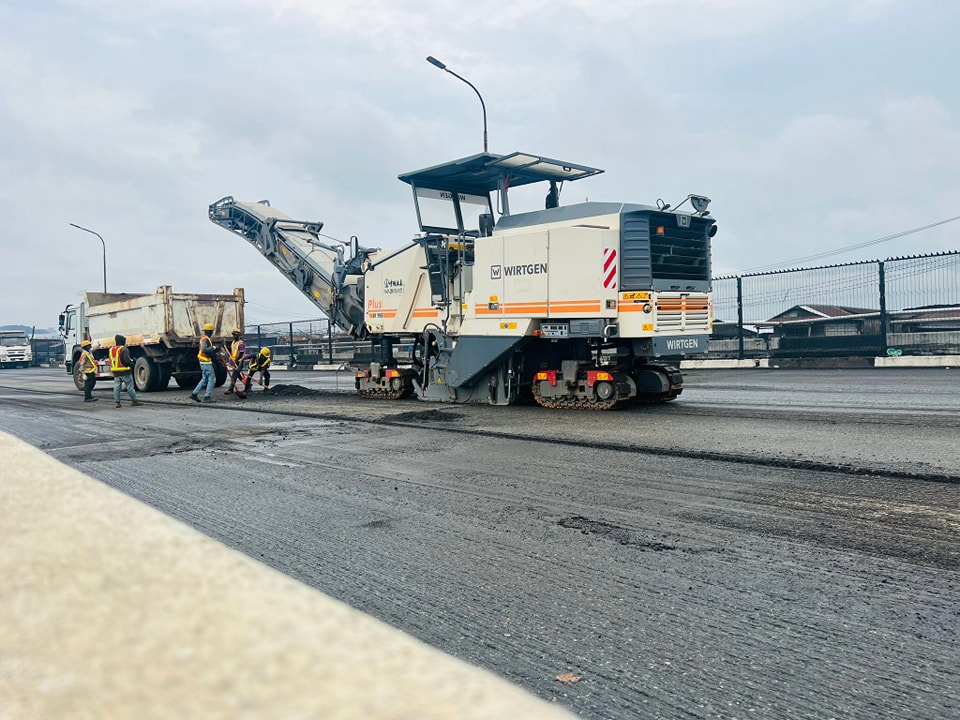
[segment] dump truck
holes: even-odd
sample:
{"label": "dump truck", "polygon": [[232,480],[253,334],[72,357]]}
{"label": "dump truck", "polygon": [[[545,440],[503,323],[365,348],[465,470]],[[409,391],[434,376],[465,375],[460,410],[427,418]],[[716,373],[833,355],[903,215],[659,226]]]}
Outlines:
{"label": "dump truck", "polygon": [[[78,363],[82,339],[90,340],[92,353],[97,362],[97,380],[110,378],[109,348],[115,345],[115,335],[124,336],[133,361],[133,378],[136,389],[144,393],[166,389],[171,376],[180,388],[191,388],[200,380],[200,368],[197,353],[203,325],[208,322],[214,325],[213,341],[219,346],[229,341],[234,327],[243,330],[244,290],[236,288],[232,295],[216,294],[173,293],[171,286],[160,286],[154,294],[86,292],[82,303],[67,306],[59,318],[59,329],[65,343],[66,370],[79,390],[83,389],[84,378]],[[215,363],[217,386],[222,385],[227,376],[226,368]]]}
{"label": "dump truck", "polygon": [[31,339],[24,330],[0,331],[0,367],[19,367],[28,368],[33,362],[33,353]]}
{"label": "dump truck", "polygon": [[[635,403],[658,403],[676,399],[684,386],[677,360],[705,352],[712,325],[711,241],[718,230],[706,196],[690,194],[674,207],[658,199],[656,206],[618,202],[559,203],[564,185],[600,174],[600,169],[522,152],[503,155],[485,152],[398,176],[411,187],[420,232],[397,249],[364,248],[354,236],[349,243],[331,243],[321,232],[323,222],[295,220],[265,202],[239,202],[229,195],[209,205],[209,220],[249,242],[335,323],[356,338],[371,340],[370,352],[354,358],[356,391],[365,398],[401,399],[415,394],[422,401],[508,405],[529,399],[549,408],[608,410]],[[542,209],[510,214],[511,190],[536,183],[549,184]]]}

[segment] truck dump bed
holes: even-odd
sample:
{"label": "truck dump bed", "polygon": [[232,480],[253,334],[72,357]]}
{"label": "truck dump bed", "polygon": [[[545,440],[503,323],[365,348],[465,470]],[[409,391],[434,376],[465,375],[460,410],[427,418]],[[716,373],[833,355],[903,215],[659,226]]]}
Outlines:
{"label": "truck dump bed", "polygon": [[173,293],[171,286],[160,286],[154,294],[104,293],[87,292],[85,297],[88,328],[93,345],[103,347],[113,345],[115,334],[125,335],[128,346],[164,344],[168,349],[196,345],[204,324],[210,321],[214,326],[214,339],[229,338],[234,327],[243,329],[243,290],[239,288],[231,295]]}

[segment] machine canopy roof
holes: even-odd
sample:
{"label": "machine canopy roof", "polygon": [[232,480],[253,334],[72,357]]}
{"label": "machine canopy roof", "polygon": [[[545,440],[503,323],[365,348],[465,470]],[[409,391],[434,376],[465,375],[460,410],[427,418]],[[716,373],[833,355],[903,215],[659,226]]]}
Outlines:
{"label": "machine canopy roof", "polygon": [[485,195],[500,188],[500,178],[508,178],[507,187],[514,187],[548,180],[561,181],[575,180],[604,172],[598,169],[520,152],[515,152],[508,155],[498,155],[490,153],[481,153],[424,169],[399,175],[400,180],[417,187],[478,195]]}

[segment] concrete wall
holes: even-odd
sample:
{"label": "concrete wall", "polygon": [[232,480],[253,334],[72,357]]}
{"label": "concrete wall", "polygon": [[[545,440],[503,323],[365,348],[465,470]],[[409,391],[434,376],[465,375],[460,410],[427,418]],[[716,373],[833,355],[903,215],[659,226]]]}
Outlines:
{"label": "concrete wall", "polygon": [[0,432],[0,456],[3,460],[0,510],[0,718],[210,718],[437,719],[570,718],[574,717],[488,673],[460,662],[256,562],[62,464],[14,438]]}
{"label": "concrete wall", "polygon": [[880,368],[911,367],[940,367],[945,368],[960,367],[960,356],[953,355],[935,356],[866,357],[860,358],[787,358],[735,360],[731,359],[706,359],[684,360],[680,362],[680,368],[685,370],[702,369],[771,368],[816,369],[873,367]]}

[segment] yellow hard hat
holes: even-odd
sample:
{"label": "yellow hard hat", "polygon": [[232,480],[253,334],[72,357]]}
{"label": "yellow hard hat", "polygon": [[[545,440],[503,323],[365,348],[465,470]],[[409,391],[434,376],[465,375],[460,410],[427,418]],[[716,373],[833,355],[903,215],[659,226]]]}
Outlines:
{"label": "yellow hard hat", "polygon": [[214,330],[214,326],[213,324],[208,322],[209,323],[204,324],[203,329],[205,331],[212,331]]}
{"label": "yellow hard hat", "polygon": [[91,342],[92,341],[85,339],[80,342],[81,347],[87,347],[91,346]]}
{"label": "yellow hard hat", "polygon": [[270,357],[271,353],[270,349],[268,348],[263,348],[261,351],[265,356]]}
{"label": "yellow hard hat", "polygon": [[235,328],[232,330],[232,334],[234,335],[238,335],[242,334],[242,332],[239,328]]}

